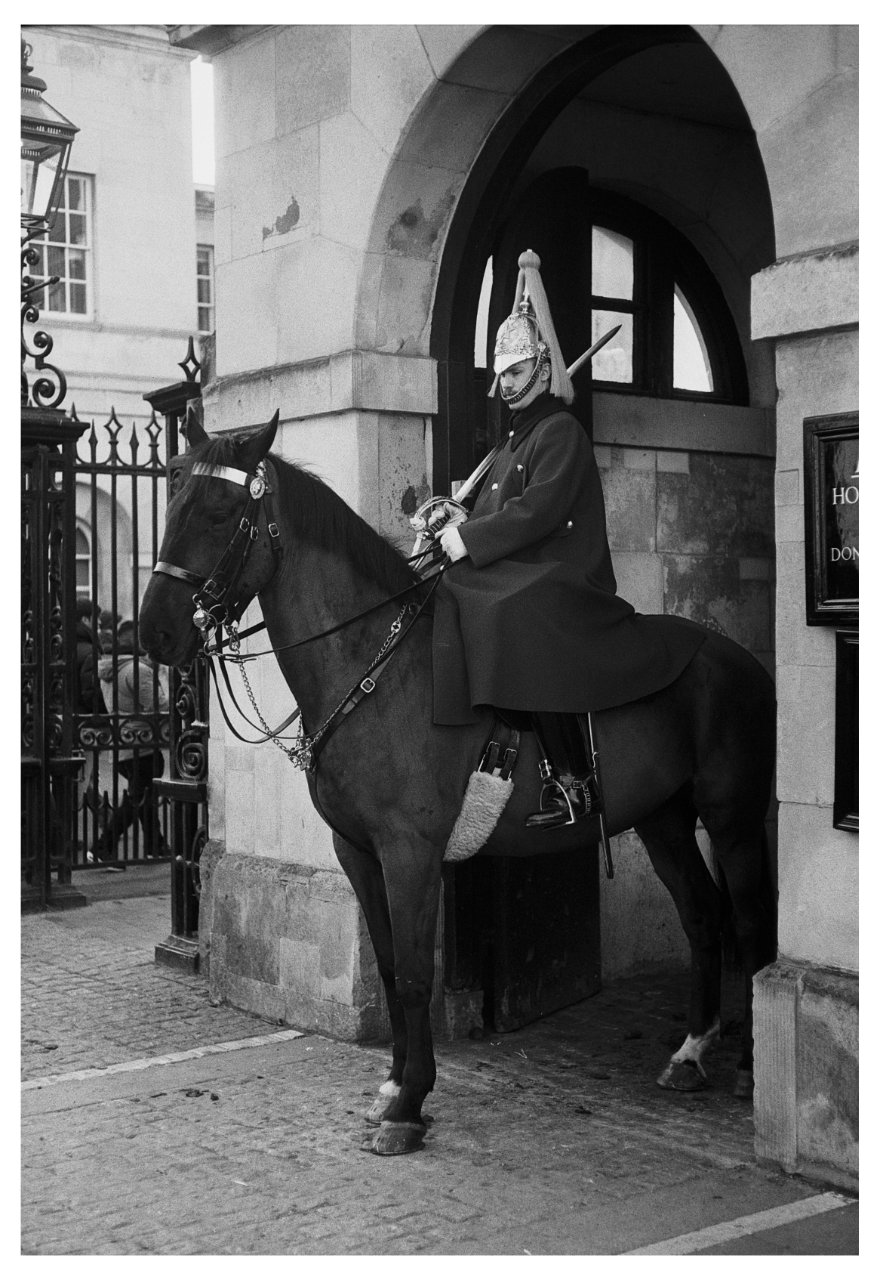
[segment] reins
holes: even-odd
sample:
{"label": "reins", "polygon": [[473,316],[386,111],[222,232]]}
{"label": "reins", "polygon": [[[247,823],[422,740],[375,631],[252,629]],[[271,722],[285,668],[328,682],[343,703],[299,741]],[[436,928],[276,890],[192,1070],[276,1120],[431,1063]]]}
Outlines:
{"label": "reins", "polygon": [[[266,498],[268,531],[275,564],[270,581],[277,571],[282,552],[279,527],[267,509],[272,490],[266,478],[265,464],[260,462],[254,475],[230,467],[195,464],[192,474],[224,479],[248,488],[249,495],[244,514],[218,562],[207,578],[167,561],[157,561],[154,571],[195,585],[193,623],[202,633],[202,646],[199,655],[207,664],[225,723],[236,738],[252,746],[270,741],[282,750],[296,767],[312,772],[316,768],[317,754],[344,720],[375,688],[381,675],[433,597],[448,562],[429,578],[422,578],[355,615],[320,632],[280,646],[247,655],[240,654],[241,640],[266,628],[265,621],[239,632],[237,627],[238,601],[233,600],[231,610],[227,601],[237,585],[252,548],[259,536],[258,520],[262,502]],[[296,707],[273,731],[261,714],[244,665],[255,658],[283,652],[332,635],[423,586],[431,582],[423,601],[407,601],[391,626],[389,634],[359,680],[355,682],[313,735],[306,735],[300,708]],[[262,729],[264,735],[255,739],[244,737],[232,723],[226,709],[213,658],[219,661],[229,700],[243,720],[253,729]],[[225,667],[228,662],[236,663],[259,725],[253,723],[239,706]],[[427,569],[437,564],[433,546],[409,558],[408,563],[428,561]],[[299,719],[301,723],[293,746],[287,747],[279,734]],[[232,652],[226,655],[221,650],[228,645]],[[209,639],[211,632],[217,633],[212,644]],[[224,640],[222,628],[227,627],[228,635]]]}

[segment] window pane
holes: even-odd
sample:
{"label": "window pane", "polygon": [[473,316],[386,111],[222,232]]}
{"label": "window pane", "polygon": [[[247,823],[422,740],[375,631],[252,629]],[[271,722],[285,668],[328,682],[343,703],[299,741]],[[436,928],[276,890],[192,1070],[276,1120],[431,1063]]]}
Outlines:
{"label": "window pane", "polygon": [[72,176],[68,176],[67,183],[67,207],[72,210],[85,210],[85,183],[84,179]]}
{"label": "window pane", "polygon": [[631,314],[606,310],[594,310],[592,314],[592,343],[617,324],[622,328],[592,359],[592,376],[594,380],[622,383],[633,383],[633,318]]}
{"label": "window pane", "polygon": [[72,283],[70,287],[70,310],[77,314],[86,314],[87,310],[86,299],[86,288],[84,284],[78,283]]}
{"label": "window pane", "polygon": [[65,294],[65,287],[63,281],[56,284],[49,289],[47,293],[47,310],[63,312],[67,310]]}
{"label": "window pane", "polygon": [[85,253],[81,250],[71,250],[69,254],[69,276],[73,279],[84,281],[86,277],[85,266]]}
{"label": "window pane", "polygon": [[594,225],[592,233],[592,293],[603,297],[633,300],[633,241],[627,237]]}
{"label": "window pane", "polygon": [[714,389],[710,363],[705,342],[691,307],[677,285],[674,290],[674,357],[673,384],[676,389],[710,392]]}
{"label": "window pane", "polygon": [[64,250],[56,247],[50,246],[48,250],[48,274],[63,277],[65,274],[65,259]]}
{"label": "window pane", "polygon": [[69,216],[69,240],[71,244],[78,245],[86,245],[86,220],[83,214],[74,213]]}

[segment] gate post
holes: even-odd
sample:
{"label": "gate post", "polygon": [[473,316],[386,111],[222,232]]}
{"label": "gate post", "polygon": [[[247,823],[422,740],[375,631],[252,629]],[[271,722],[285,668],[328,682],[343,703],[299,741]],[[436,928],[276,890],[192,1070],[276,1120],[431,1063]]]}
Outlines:
{"label": "gate post", "polygon": [[[207,823],[208,729],[209,689],[204,665],[196,660],[186,668],[169,670],[170,758],[169,779],[158,779],[154,785],[157,796],[169,800],[171,819],[170,841],[172,846],[171,932],[166,940],[155,947],[155,961],[194,972],[199,968],[198,922],[200,885],[199,860],[208,836]],[[155,413],[164,416],[166,460],[176,455],[184,443],[179,432],[189,402],[201,400],[200,368],[190,339],[187,357],[181,364],[186,379],[143,396]]]}
{"label": "gate post", "polygon": [[83,766],[83,755],[74,753],[74,712],[76,702],[74,460],[76,440],[86,427],[61,410],[21,407],[22,554],[22,720],[21,724],[22,824],[21,910],[26,911],[85,905],[87,899],[72,886],[76,821],[76,782]]}

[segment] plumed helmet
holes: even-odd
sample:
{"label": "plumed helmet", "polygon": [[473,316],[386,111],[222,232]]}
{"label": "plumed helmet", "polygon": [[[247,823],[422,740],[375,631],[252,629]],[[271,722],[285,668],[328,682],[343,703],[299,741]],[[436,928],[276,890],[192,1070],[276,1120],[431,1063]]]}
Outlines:
{"label": "plumed helmet", "polygon": [[518,259],[519,272],[513,311],[499,327],[496,338],[493,367],[496,377],[489,394],[494,395],[501,374],[515,364],[527,359],[537,359],[539,363],[549,361],[551,368],[550,392],[570,404],[574,396],[574,389],[565,367],[540,274],[540,257],[528,249]]}

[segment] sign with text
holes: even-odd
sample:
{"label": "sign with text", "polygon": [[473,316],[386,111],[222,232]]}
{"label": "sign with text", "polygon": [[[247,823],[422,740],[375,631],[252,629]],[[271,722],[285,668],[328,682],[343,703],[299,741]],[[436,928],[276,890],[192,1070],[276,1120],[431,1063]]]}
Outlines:
{"label": "sign with text", "polygon": [[808,625],[850,626],[859,623],[859,438],[857,412],[831,416],[807,418],[804,422],[806,620]]}

